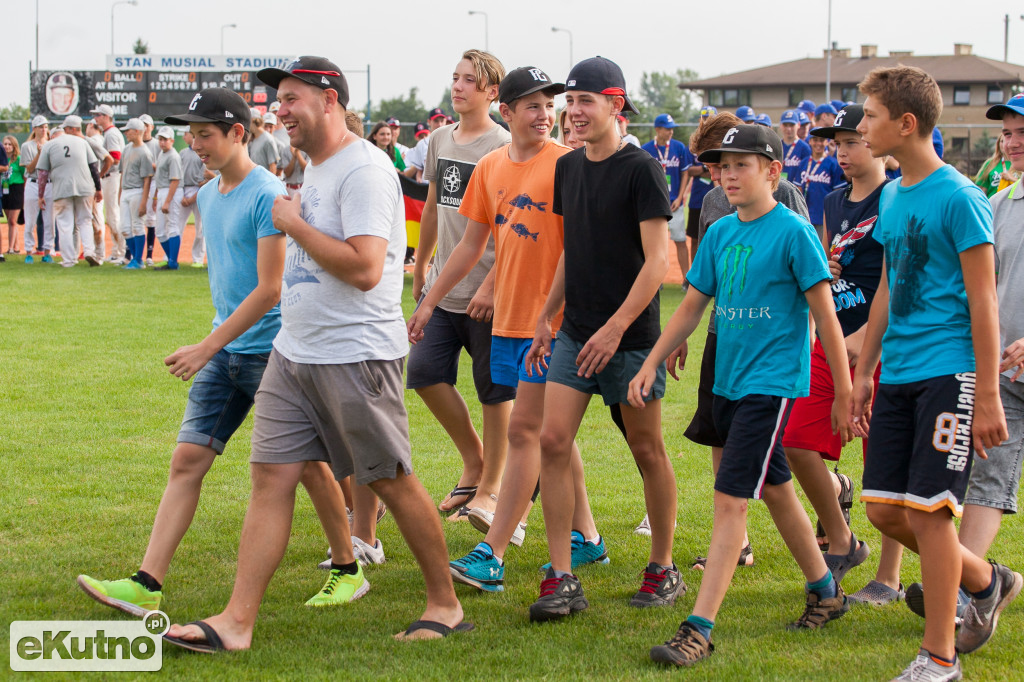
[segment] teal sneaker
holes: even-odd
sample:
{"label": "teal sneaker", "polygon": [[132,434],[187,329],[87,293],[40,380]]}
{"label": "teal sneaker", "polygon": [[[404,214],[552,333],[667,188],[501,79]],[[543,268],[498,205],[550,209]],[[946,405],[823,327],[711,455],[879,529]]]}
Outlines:
{"label": "teal sneaker", "polygon": [[500,592],[504,591],[503,581],[504,567],[494,556],[489,546],[485,543],[480,543],[467,555],[457,560],[450,562],[450,573],[455,581],[476,587],[481,590],[491,592]]}
{"label": "teal sneaker", "polygon": [[[603,536],[599,536],[599,540],[597,544],[587,541],[579,531],[573,530],[571,534],[571,571],[581,566],[593,563],[608,564],[610,560],[607,553]],[[551,566],[550,561],[539,568],[540,572],[545,573]]]}
{"label": "teal sneaker", "polygon": [[53,263],[53,257],[50,255],[44,255],[41,260],[42,263]]}
{"label": "teal sneaker", "polygon": [[32,255],[30,254],[25,257],[24,262],[26,264],[32,264],[34,263],[34,259]]}
{"label": "teal sneaker", "polygon": [[77,577],[77,583],[84,592],[97,601],[101,603],[136,617],[142,617],[150,611],[159,610],[162,599],[162,592],[149,590],[141,584],[130,578],[111,581],[96,580],[84,574]]}
{"label": "teal sneaker", "polygon": [[353,574],[343,574],[339,569],[332,569],[323,588],[315,595],[305,602],[306,606],[314,607],[335,606],[355,601],[367,593],[370,588],[370,583],[366,580],[361,566],[357,564],[357,572]]}

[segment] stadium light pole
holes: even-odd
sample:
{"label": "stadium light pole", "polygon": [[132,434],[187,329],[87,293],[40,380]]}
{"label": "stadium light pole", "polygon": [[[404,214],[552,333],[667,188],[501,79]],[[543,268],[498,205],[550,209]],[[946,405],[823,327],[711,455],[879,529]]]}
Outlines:
{"label": "stadium light pole", "polygon": [[39,70],[39,0],[36,0],[35,5],[35,68]]}
{"label": "stadium light pole", "polygon": [[825,96],[826,102],[831,101],[831,67],[833,48],[833,43],[831,39],[832,17],[832,0],[829,0],[828,5],[827,43],[826,64],[826,79]]}
{"label": "stadium light pole", "polygon": [[138,0],[118,0],[111,5],[111,55],[114,55],[114,8],[119,5],[127,5],[138,6]]}
{"label": "stadium light pole", "polygon": [[485,27],[485,51],[489,51],[489,20],[488,15],[485,11],[469,10],[468,13],[470,16],[475,15],[481,15],[484,17]]}
{"label": "stadium light pole", "polygon": [[569,40],[569,65],[570,71],[574,64],[573,57],[573,36],[571,30],[563,28],[555,27],[551,27],[551,32],[564,32],[568,34]]}
{"label": "stadium light pole", "polygon": [[220,31],[221,33],[220,54],[223,55],[225,54],[224,45],[224,33],[225,29],[230,28],[237,28],[237,24],[230,24],[222,25]]}

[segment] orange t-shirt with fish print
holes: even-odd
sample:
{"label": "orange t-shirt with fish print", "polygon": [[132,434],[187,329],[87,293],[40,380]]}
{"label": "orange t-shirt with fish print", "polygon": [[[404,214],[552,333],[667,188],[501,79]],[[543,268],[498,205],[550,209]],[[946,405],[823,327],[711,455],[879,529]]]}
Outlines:
{"label": "orange t-shirt with fish print", "polygon": [[[552,211],[556,159],[572,150],[551,139],[540,152],[528,161],[520,163],[511,160],[508,145],[488,153],[477,163],[458,211],[469,219],[489,226],[495,243],[494,312],[492,326],[492,335],[509,338],[533,338],[538,317],[548,295],[563,247],[563,218]],[[552,323],[553,333],[559,329],[562,317],[560,312]]]}

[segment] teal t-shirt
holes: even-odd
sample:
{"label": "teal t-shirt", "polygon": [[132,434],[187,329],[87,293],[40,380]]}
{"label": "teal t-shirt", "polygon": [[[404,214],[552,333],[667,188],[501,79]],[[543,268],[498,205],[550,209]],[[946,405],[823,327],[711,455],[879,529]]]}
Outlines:
{"label": "teal t-shirt", "polygon": [[831,279],[824,251],[811,224],[779,202],[771,211],[755,220],[743,223],[735,213],[721,218],[708,229],[687,276],[690,285],[708,296],[714,296],[717,343],[714,393],[733,401],[747,395],[758,394],[794,398],[808,395],[810,383],[810,345],[807,302],[804,292],[815,284]]}
{"label": "teal t-shirt", "polygon": [[[272,223],[272,207],[276,197],[285,193],[284,185],[266,169],[256,166],[239,185],[225,195],[219,191],[219,178],[209,182],[198,191],[198,204],[202,215],[207,254],[210,289],[216,313],[213,323],[214,330],[233,313],[258,284],[257,257],[258,239],[280,233]],[[230,353],[249,354],[269,353],[280,327],[280,304],[276,305],[253,326],[225,347]]]}
{"label": "teal t-shirt", "polygon": [[880,197],[878,221],[871,236],[883,245],[889,289],[889,320],[882,344],[882,383],[902,384],[975,370],[970,316],[959,254],[976,245],[993,242],[992,208],[983,191],[947,163],[915,185],[903,186],[903,177],[885,186]]}

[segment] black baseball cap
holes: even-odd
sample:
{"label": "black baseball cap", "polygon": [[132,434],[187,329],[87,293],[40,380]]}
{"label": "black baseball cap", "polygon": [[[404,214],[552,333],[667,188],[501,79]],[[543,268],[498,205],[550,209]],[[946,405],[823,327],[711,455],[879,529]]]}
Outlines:
{"label": "black baseball cap", "polygon": [[324,90],[332,89],[337,92],[339,103],[346,109],[349,102],[349,93],[346,79],[338,66],[326,58],[313,56],[301,56],[292,61],[284,69],[274,68],[266,68],[257,72],[257,77],[260,81],[273,88],[277,89],[284,78],[292,77]]}
{"label": "black baseball cap", "polygon": [[781,137],[772,129],[755,123],[753,124],[742,124],[729,129],[724,138],[721,147],[702,152],[697,159],[702,163],[719,163],[722,153],[745,153],[760,154],[774,161],[783,161]]}
{"label": "black baseball cap", "polygon": [[539,68],[528,66],[517,68],[508,73],[501,81],[499,87],[499,103],[508,104],[515,100],[539,91],[549,92],[553,95],[562,94],[565,90],[565,85],[561,83],[553,83],[550,77]]}
{"label": "black baseball cap", "polygon": [[602,94],[623,96],[625,100],[625,109],[638,114],[640,113],[628,96],[625,89],[625,79],[620,67],[609,59],[599,56],[583,60],[575,65],[570,71],[565,84],[565,91],[582,91],[593,92]]}
{"label": "black baseball cap", "polygon": [[834,139],[837,132],[850,132],[857,133],[856,129],[863,117],[863,104],[852,104],[843,107],[838,113],[832,126],[814,128],[810,131],[810,135],[823,138]]}
{"label": "black baseball cap", "polygon": [[447,115],[443,109],[438,106],[430,111],[428,116],[428,120],[433,120],[438,117],[443,118],[447,118]]}
{"label": "black baseball cap", "polygon": [[232,90],[224,88],[209,88],[201,91],[194,96],[188,107],[188,111],[181,115],[165,117],[165,122],[172,125],[187,125],[191,123],[241,123],[247,130],[250,126],[251,115],[249,106],[240,95]]}

